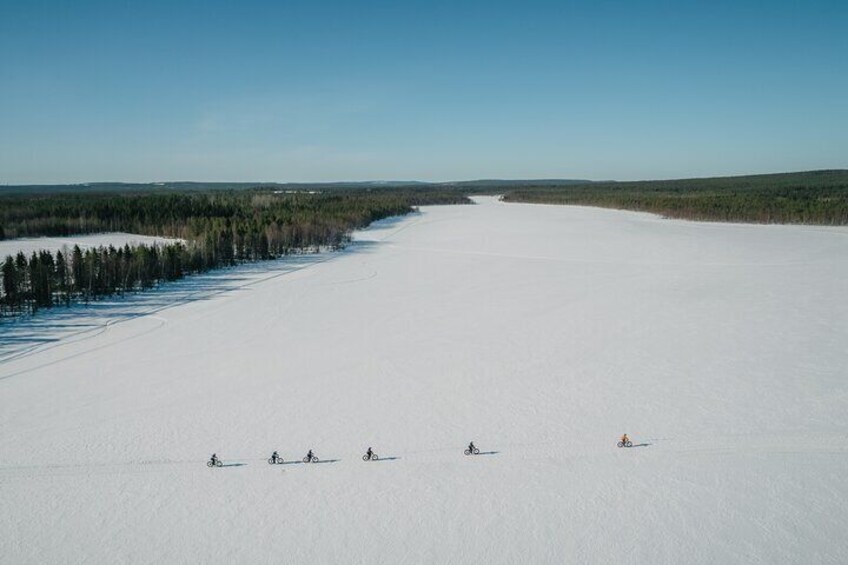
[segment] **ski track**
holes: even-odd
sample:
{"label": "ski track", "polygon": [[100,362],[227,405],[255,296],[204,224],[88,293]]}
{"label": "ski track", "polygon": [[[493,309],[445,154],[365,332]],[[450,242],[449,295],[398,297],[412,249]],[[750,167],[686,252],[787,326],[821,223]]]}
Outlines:
{"label": "ski track", "polygon": [[[116,325],[143,318],[158,320],[160,325],[135,336],[84,351],[20,372],[0,376],[0,380],[22,374],[31,370],[52,366],[65,360],[99,350],[148,333],[167,323],[167,319],[154,315],[172,308],[201,299],[209,299],[221,294],[243,289],[284,276],[296,273],[311,266],[332,259],[331,255],[325,251],[322,258],[313,263],[273,273],[264,277],[253,279],[243,284],[230,286],[220,290],[191,292],[167,305],[124,315],[119,313],[116,318],[97,324],[88,329],[64,334],[56,342],[45,345],[36,345],[22,348],[0,356],[0,365],[38,353],[75,344],[98,337]],[[152,298],[168,292],[168,283],[163,283],[160,287],[146,296]],[[238,268],[227,271],[231,273],[238,273]],[[74,306],[77,310],[85,306]],[[0,346],[4,338],[0,337]],[[142,301],[146,295],[141,295]],[[113,298],[107,302],[117,300]]]}
{"label": "ski track", "polygon": [[[327,563],[847,563],[848,385],[845,381],[848,257],[842,229],[689,223],[643,214],[578,207],[507,204],[480,197],[477,206],[423,207],[419,214],[376,222],[343,253],[297,257],[202,275],[145,293],[1,326],[0,415],[0,563],[304,562]],[[626,430],[635,447],[616,449],[616,437]],[[383,459],[364,463],[360,456],[370,444]],[[226,466],[210,470],[204,463],[214,450]],[[316,465],[299,461],[310,447],[323,460]],[[482,451],[477,457],[461,455],[471,438]],[[276,448],[286,464],[269,466],[267,458]],[[53,339],[27,346],[25,339]]]}

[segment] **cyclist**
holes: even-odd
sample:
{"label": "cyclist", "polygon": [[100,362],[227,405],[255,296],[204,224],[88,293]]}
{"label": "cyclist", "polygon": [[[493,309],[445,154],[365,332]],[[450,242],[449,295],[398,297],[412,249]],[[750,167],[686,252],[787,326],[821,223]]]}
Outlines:
{"label": "cyclist", "polygon": [[210,459],[211,462],[213,466],[216,466],[217,465],[219,461],[216,454],[214,453],[213,453]]}
{"label": "cyclist", "polygon": [[371,447],[369,447],[366,453],[366,458],[369,460],[373,458],[373,454],[374,455]]}
{"label": "cyclist", "polygon": [[314,456],[313,451],[310,449],[307,454],[306,459],[308,462],[313,460]]}
{"label": "cyclist", "polygon": [[626,446],[627,444],[630,440],[625,432],[621,438],[621,443]]}
{"label": "cyclist", "polygon": [[276,464],[279,458],[277,451],[274,451],[271,457],[272,462]]}
{"label": "cyclist", "polygon": [[473,441],[469,443],[468,450],[471,454],[474,454],[476,448],[475,447]]}

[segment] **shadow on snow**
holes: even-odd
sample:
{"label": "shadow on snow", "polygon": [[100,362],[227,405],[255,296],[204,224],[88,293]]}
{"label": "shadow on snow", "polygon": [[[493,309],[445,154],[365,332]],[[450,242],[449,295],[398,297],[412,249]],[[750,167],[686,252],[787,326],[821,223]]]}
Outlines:
{"label": "shadow on snow", "polygon": [[[373,253],[382,243],[377,241],[353,241],[342,252],[331,252],[292,254],[277,259],[244,264],[192,275],[180,280],[161,283],[154,287],[141,291],[106,297],[96,301],[75,303],[67,307],[60,305],[30,315],[0,319],[0,364],[27,356],[33,353],[60,346],[69,339],[76,342],[98,335],[113,325],[152,315],[167,309],[189,303],[208,300],[220,294],[249,291],[253,285],[303,269],[345,254]],[[400,222],[403,217],[384,220],[384,223]]]}

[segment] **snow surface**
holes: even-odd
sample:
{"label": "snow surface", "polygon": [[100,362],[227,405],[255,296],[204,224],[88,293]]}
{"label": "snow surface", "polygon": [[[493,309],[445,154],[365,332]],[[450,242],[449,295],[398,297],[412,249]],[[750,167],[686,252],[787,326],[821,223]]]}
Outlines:
{"label": "snow surface", "polygon": [[[689,223],[642,214],[589,208],[506,204],[482,197],[478,206],[425,207],[420,214],[385,221],[361,233],[345,253],[304,256],[195,277],[144,295],[53,312],[0,327],[0,558],[3,563],[710,563],[847,563],[848,525],[848,233],[845,229]],[[275,448],[288,460],[298,461],[311,447],[325,463],[269,466],[265,460]],[[209,470],[204,461],[215,451],[227,466]],[[472,439],[484,454],[465,458],[461,450]],[[629,432],[635,447],[617,450],[616,437]],[[385,460],[365,463],[360,457],[369,445]]]}
{"label": "snow surface", "polygon": [[122,247],[127,244],[131,246],[140,244],[151,245],[172,243],[180,240],[152,236],[148,236],[118,232],[109,232],[100,234],[50,238],[52,237],[25,238],[0,240],[0,261],[9,255],[13,256],[22,251],[28,256],[35,252],[43,250],[48,250],[54,253],[64,248],[73,249],[74,245],[79,245],[83,251],[87,248],[112,245],[116,247]]}

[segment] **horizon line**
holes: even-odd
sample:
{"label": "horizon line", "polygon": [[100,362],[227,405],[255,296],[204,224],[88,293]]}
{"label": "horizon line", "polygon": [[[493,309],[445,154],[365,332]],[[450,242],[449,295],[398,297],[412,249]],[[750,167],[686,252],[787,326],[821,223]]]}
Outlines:
{"label": "horizon line", "polygon": [[129,185],[205,184],[303,185],[362,184],[379,184],[392,185],[415,184],[441,185],[462,184],[478,182],[550,182],[620,183],[637,182],[653,182],[757,176],[766,176],[788,174],[838,172],[848,171],[848,168],[826,168],[820,169],[782,171],[698,176],[688,177],[622,179],[593,179],[574,177],[501,178],[493,177],[482,177],[457,180],[419,180],[415,179],[401,180],[374,179],[358,180],[294,181],[278,181],[264,180],[260,181],[240,180],[173,180],[131,181],[110,180],[75,182],[46,182],[21,184],[17,183],[0,183],[0,187],[6,187],[73,186],[92,186],[108,184]]}

